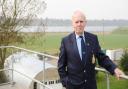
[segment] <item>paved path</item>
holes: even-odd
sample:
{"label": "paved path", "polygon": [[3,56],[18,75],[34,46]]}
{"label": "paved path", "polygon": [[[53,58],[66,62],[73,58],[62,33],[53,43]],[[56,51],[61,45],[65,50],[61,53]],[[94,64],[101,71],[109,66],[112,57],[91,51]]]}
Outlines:
{"label": "paved path", "polygon": [[[8,85],[2,85],[1,84],[0,89],[26,89],[22,87],[24,86],[21,87],[16,84],[12,85],[10,84],[6,84]],[[63,88],[61,84],[59,83],[60,84],[55,84],[47,85],[53,89],[66,89],[64,88]],[[41,89],[42,89],[42,88],[41,87]],[[47,89],[47,88],[46,87],[46,89]]]}
{"label": "paved path", "polygon": [[22,87],[18,87],[17,85],[13,85],[9,84],[7,85],[2,85],[1,84],[0,89],[22,89]]}

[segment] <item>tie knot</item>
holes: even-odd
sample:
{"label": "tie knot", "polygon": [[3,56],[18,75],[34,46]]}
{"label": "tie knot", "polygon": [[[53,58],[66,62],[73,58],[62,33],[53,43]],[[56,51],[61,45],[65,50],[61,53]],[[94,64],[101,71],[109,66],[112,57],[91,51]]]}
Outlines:
{"label": "tie knot", "polygon": [[79,37],[83,39],[83,36],[79,36]]}

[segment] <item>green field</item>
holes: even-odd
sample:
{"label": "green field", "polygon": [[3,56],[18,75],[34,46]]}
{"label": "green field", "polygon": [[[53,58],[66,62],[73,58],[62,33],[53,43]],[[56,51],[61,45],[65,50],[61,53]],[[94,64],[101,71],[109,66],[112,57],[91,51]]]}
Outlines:
{"label": "green field", "polygon": [[[30,49],[41,52],[45,52],[49,54],[56,55],[58,54],[59,50],[60,43],[62,38],[63,37],[68,34],[70,33],[47,33],[44,35],[32,34],[28,36],[28,35],[24,37],[24,43],[20,44],[16,44],[16,45],[21,47]],[[110,34],[102,35],[104,34],[99,34],[98,36],[101,47],[101,48],[106,49],[112,49],[125,48],[123,49],[128,48],[128,35],[126,34]]]}
{"label": "green field", "polygon": [[33,34],[28,35],[30,36],[26,35],[28,36],[25,35],[24,39],[24,43],[16,44],[16,46],[17,46],[33,50],[40,52],[43,52],[54,55],[58,54],[59,50],[59,48],[62,37],[63,37],[68,33],[46,33],[45,35],[41,34],[43,35],[39,34],[41,35]]}
{"label": "green field", "polygon": [[[128,89],[128,80],[123,79],[117,80],[116,77],[110,75],[109,79],[110,81],[110,89]],[[107,89],[106,75],[104,73],[100,72],[98,72],[97,79],[97,83],[98,81],[97,85],[98,89]]]}
{"label": "green field", "polygon": [[124,48],[128,48],[128,35],[126,34],[110,34],[106,35],[102,36],[104,35],[98,35],[99,41],[101,45],[102,48],[107,49],[113,49]]}

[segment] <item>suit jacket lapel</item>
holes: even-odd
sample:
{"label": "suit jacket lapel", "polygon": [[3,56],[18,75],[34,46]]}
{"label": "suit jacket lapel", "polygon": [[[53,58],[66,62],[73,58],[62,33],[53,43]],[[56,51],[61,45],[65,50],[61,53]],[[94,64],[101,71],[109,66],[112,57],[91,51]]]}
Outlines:
{"label": "suit jacket lapel", "polygon": [[85,57],[85,61],[84,66],[85,66],[88,60],[89,51],[91,50],[89,50],[90,44],[90,40],[87,35],[89,35],[85,33],[87,32],[84,32],[85,42],[85,48],[86,46],[85,51],[85,55],[86,53]]}
{"label": "suit jacket lapel", "polygon": [[71,36],[71,39],[73,48],[74,56],[76,56],[76,59],[78,59],[78,61],[82,61],[81,60],[78,49],[76,39],[75,33],[74,32]]}

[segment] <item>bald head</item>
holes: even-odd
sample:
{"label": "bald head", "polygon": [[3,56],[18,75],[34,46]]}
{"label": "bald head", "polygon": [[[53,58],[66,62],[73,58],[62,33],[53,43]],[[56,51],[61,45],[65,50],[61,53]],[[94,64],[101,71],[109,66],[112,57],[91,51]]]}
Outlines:
{"label": "bald head", "polygon": [[86,18],[84,13],[78,10],[74,12],[72,16],[72,20],[75,18],[80,17],[84,19],[86,22]]}
{"label": "bald head", "polygon": [[72,16],[72,23],[74,30],[77,35],[82,35],[83,34],[86,23],[86,18],[84,14],[85,13],[83,13],[80,11],[75,11],[73,15]]}

